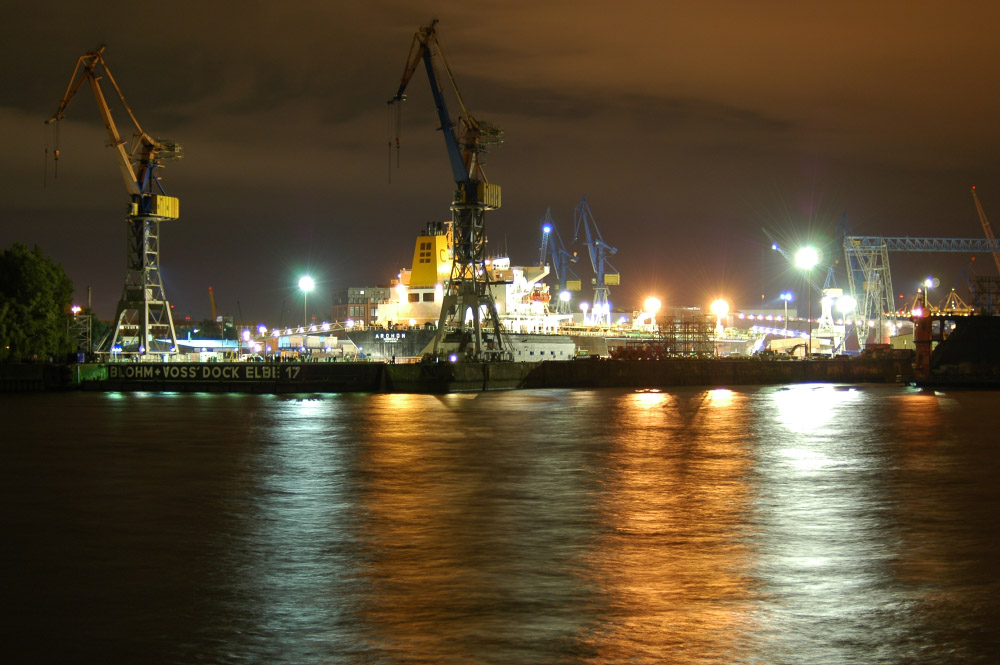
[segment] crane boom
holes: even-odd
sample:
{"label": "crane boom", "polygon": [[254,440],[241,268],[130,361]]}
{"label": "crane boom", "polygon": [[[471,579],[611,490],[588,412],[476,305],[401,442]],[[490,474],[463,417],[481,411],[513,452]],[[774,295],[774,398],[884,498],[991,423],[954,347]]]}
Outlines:
{"label": "crane boom", "polygon": [[[445,143],[454,179],[463,194],[465,202],[480,201],[492,209],[499,208],[499,187],[487,184],[481,155],[491,147],[501,145],[503,141],[502,129],[491,123],[477,120],[469,111],[464,101],[437,37],[436,26],[439,20],[433,19],[430,24],[419,29],[414,36],[399,87],[395,95],[389,100],[389,104],[405,101],[406,97],[405,91],[420,62],[424,63]],[[450,116],[439,76],[434,64],[435,56],[440,60],[462,111],[456,123]]]}
{"label": "crane boom", "polygon": [[[133,201],[132,214],[163,219],[177,219],[179,206],[176,198],[164,196],[156,172],[162,160],[180,158],[183,150],[176,143],[155,139],[143,130],[114,78],[103,57],[106,46],[102,44],[98,49],[79,57],[58,109],[46,123],[50,124],[62,120],[69,104],[85,81],[89,82],[110,140],[110,145],[116,149],[118,157],[117,161],[128,193]],[[136,130],[133,148],[129,150],[118,129],[100,83],[105,76],[113,87]],[[104,74],[98,74],[98,66]]]}
{"label": "crane boom", "polygon": [[[977,194],[976,187],[972,186],[971,191],[980,220],[984,230],[985,237],[991,241],[995,239],[990,223]],[[1000,273],[1000,253],[993,251],[992,256],[999,275]]]}
{"label": "crane boom", "polygon": [[574,244],[580,239],[580,232],[582,228],[586,238],[585,245],[587,246],[592,268],[595,275],[593,279],[594,291],[591,315],[594,322],[600,325],[610,325],[611,321],[609,294],[609,285],[620,285],[620,275],[607,259],[607,255],[616,253],[617,249],[604,241],[585,195],[574,211]]}
{"label": "crane boom", "polygon": [[554,270],[559,290],[580,290],[579,279],[574,276],[574,280],[568,279],[571,272],[568,266],[568,262],[576,263],[578,259],[577,253],[567,250],[551,215],[550,208],[547,208],[545,215],[541,221],[542,241],[540,251],[540,257],[539,266],[544,265],[550,251],[554,266]]}

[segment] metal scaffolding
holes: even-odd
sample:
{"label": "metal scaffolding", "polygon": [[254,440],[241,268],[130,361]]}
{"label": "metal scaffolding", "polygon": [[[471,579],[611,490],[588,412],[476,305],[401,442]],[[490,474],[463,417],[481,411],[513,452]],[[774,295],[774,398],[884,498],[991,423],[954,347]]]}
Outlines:
{"label": "metal scaffolding", "polygon": [[855,325],[859,347],[863,350],[868,343],[871,330],[865,325],[872,321],[875,327],[877,343],[885,342],[890,328],[896,329],[896,307],[894,301],[888,252],[940,252],[963,253],[990,253],[1000,251],[1000,240],[993,239],[856,236],[844,235],[844,250],[850,291],[858,302],[857,314],[861,319],[861,325]]}
{"label": "metal scaffolding", "polygon": [[654,338],[647,336],[627,340],[612,351],[612,359],[639,360],[687,357],[707,358],[716,356],[716,348],[713,342],[715,324],[713,320],[703,315],[685,315],[674,317],[657,317],[658,332]]}

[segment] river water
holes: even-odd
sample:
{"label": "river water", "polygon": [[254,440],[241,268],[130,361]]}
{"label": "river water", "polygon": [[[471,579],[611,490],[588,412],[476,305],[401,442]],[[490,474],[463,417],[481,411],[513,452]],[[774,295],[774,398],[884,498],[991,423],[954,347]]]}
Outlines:
{"label": "river water", "polygon": [[1000,663],[1000,467],[997,392],[927,392],[899,386],[818,384],[732,389],[518,391],[472,395],[268,395],[80,393],[0,396],[3,419],[0,471],[4,619],[0,624],[0,663],[385,663],[702,663],[805,664]]}

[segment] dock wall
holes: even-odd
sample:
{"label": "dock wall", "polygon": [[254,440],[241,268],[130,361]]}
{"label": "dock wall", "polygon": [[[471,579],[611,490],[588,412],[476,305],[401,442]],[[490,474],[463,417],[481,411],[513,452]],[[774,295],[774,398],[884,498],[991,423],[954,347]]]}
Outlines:
{"label": "dock wall", "polygon": [[691,359],[679,358],[660,360],[586,360],[545,362],[528,377],[524,387],[574,388],[701,386],[767,385],[774,384],[812,382],[867,382],[878,383],[907,382],[913,379],[913,370],[909,360],[887,359],[820,359],[804,361],[741,359]]}
{"label": "dock wall", "polygon": [[908,359],[841,359],[798,361],[741,359],[585,360],[509,363],[440,363],[394,364],[375,362],[299,363],[119,363],[59,366],[47,365],[0,365],[0,392],[24,392],[63,389],[77,389],[107,391],[284,393],[382,392],[421,393],[473,392],[526,388],[579,388],[767,385],[808,382],[892,383],[913,381],[913,369]]}
{"label": "dock wall", "polygon": [[63,389],[67,388],[71,383],[71,377],[68,366],[43,363],[14,363],[10,364],[0,364],[0,392],[38,392]]}

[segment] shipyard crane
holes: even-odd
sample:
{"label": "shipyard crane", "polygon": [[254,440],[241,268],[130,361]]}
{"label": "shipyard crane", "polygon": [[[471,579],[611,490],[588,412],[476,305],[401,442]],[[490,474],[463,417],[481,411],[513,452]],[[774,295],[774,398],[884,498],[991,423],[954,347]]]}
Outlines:
{"label": "shipyard crane", "polygon": [[[492,147],[502,145],[502,130],[494,124],[478,120],[472,115],[463,100],[439,42],[434,18],[430,24],[419,29],[414,36],[398,90],[389,101],[389,105],[406,100],[405,90],[420,62],[424,63],[456,187],[451,207],[454,250],[451,272],[445,287],[439,323],[432,348],[434,356],[444,351],[447,336],[449,345],[457,340],[457,349],[466,359],[506,359],[512,356],[500,323],[491,289],[491,276],[486,267],[486,243],[485,212],[500,208],[500,186],[488,182],[483,169],[484,154]],[[462,110],[456,122],[449,114],[436,63],[441,65]],[[456,331],[454,337],[447,333],[449,327]],[[399,145],[397,125],[397,149]]]}
{"label": "shipyard crane", "polygon": [[[558,236],[558,232],[555,228],[555,225],[551,215],[550,208],[547,208],[546,212],[540,222],[540,226],[542,234],[539,257],[539,266],[544,266],[545,264],[550,245],[554,242],[551,236],[555,232]],[[555,248],[553,247],[553,256],[556,256]]]}
{"label": "shipyard crane", "polygon": [[[179,218],[178,198],[165,195],[158,174],[161,162],[182,157],[182,147],[171,141],[154,138],[143,130],[111,73],[103,56],[106,47],[102,45],[96,50],[79,57],[68,85],[57,110],[46,124],[62,120],[68,105],[84,82],[89,82],[116,156],[130,201],[126,217],[128,254],[124,289],[116,310],[114,331],[107,351],[115,354],[138,355],[146,353],[175,353],[177,348],[176,335],[169,304],[165,296],[160,275],[159,248],[159,222]],[[114,88],[135,129],[131,145],[122,139],[101,86],[105,78]]]}
{"label": "shipyard crane", "polygon": [[620,275],[607,259],[607,255],[616,253],[618,249],[606,243],[602,237],[585,195],[574,211],[574,244],[580,240],[581,229],[585,237],[584,243],[587,248],[595,276],[592,281],[595,287],[592,308],[591,306],[592,318],[597,325],[611,325],[609,293],[608,286],[620,284]]}
{"label": "shipyard crane", "polygon": [[[983,227],[985,236],[989,241],[995,239],[990,223],[983,207],[979,199],[975,186],[971,186],[971,191],[980,221]],[[993,251],[992,256],[999,275],[1000,273],[1000,253]]]}
{"label": "shipyard crane", "polygon": [[567,250],[551,215],[549,207],[540,223],[542,235],[539,263],[540,267],[545,265],[548,252],[551,252],[554,270],[557,281],[558,309],[559,313],[569,313],[570,303],[561,299],[562,291],[581,291],[581,281],[569,267],[570,262],[575,263],[579,260],[577,253]]}

